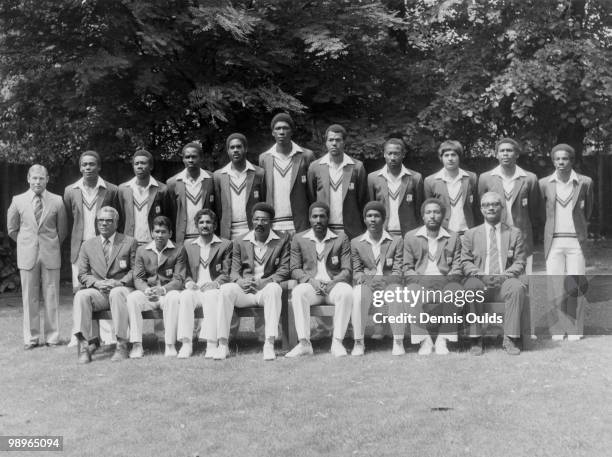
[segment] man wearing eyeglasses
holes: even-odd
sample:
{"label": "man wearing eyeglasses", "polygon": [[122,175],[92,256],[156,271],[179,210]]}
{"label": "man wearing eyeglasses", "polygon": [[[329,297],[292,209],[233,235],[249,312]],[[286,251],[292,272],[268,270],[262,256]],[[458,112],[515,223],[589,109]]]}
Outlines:
{"label": "man wearing eyeglasses", "polygon": [[[461,262],[464,275],[469,277],[465,284],[465,289],[485,291],[485,302],[504,300],[505,308],[503,325],[504,331],[503,348],[510,355],[520,355],[520,350],[517,344],[520,337],[520,318],[525,299],[526,286],[517,278],[525,273],[525,252],[523,238],[519,229],[507,225],[501,222],[503,203],[503,197],[495,192],[486,192],[481,199],[481,211],[485,220],[483,224],[466,231],[462,243]],[[474,323],[469,326],[469,335],[472,340],[471,354],[475,356],[483,355],[482,324]],[[465,305],[469,314],[481,316],[485,314],[481,303],[475,300]]]}

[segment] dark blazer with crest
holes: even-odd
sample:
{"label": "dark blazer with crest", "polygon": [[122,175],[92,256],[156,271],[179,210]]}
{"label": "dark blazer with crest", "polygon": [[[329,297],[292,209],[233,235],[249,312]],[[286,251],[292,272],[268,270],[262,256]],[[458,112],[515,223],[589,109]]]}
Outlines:
{"label": "dark blazer with crest", "polygon": [[[361,235],[351,240],[351,254],[353,277],[353,284],[361,284],[365,276],[375,276],[377,273],[376,263],[371,244],[365,240],[361,240]],[[396,235],[392,240],[386,239],[381,243],[380,259],[383,263],[383,275],[401,276],[402,254],[402,238]]]}
{"label": "dark blazer with crest", "polygon": [[[209,259],[209,268],[211,279],[218,282],[220,285],[224,283],[230,282],[230,274],[232,258],[232,241],[221,238],[221,242],[212,244],[210,248]],[[197,283],[198,279],[199,266],[200,262],[200,247],[196,242],[197,240],[190,240],[184,245],[184,249],[187,255],[186,267],[187,267],[185,283],[192,281]]]}
{"label": "dark blazer with crest", "polygon": [[[171,204],[168,195],[166,185],[156,179],[158,186],[151,186],[149,189],[149,196],[147,202],[149,210],[148,217],[149,229],[152,230],[153,226],[153,220],[156,216],[163,215],[168,217],[172,216]],[[133,191],[127,182],[118,186],[118,193],[121,218],[124,224],[120,225],[119,231],[130,236],[134,236],[135,225]]]}
{"label": "dark blazer with crest", "polygon": [[[291,271],[291,277],[301,283],[305,283],[314,278],[317,273],[317,255],[315,243],[309,239],[304,237],[310,230],[295,235],[291,243],[290,267]],[[333,282],[346,282],[350,284],[351,278],[351,256],[349,240],[345,234],[341,233],[335,237],[326,241],[323,255],[326,260],[327,273]]]}
{"label": "dark blazer with crest", "polygon": [[[404,238],[403,265],[402,270],[405,275],[417,274],[422,275],[426,271],[429,252],[428,240],[424,237],[416,234],[420,228],[413,230],[406,234]],[[438,250],[435,257],[437,267],[443,275],[459,275],[462,273],[461,256],[461,242],[459,237],[455,232],[447,231],[450,236],[441,238],[438,245]]]}
{"label": "dark blazer with crest", "polygon": [[78,260],[78,276],[79,280],[85,287],[89,288],[93,287],[94,283],[99,280],[110,279],[114,279],[120,281],[125,287],[133,287],[133,272],[138,244],[135,238],[116,232],[108,264],[104,256],[101,237],[97,236],[86,241],[82,244]]}
{"label": "dark blazer with crest", "polygon": [[[479,214],[477,176],[474,172],[466,171],[469,176],[463,176],[461,179],[461,193],[464,197],[463,212],[468,229],[476,225],[477,218]],[[436,176],[438,172],[425,178],[424,183],[424,198],[437,198],[444,204],[446,211],[442,224],[444,228],[448,229],[451,209],[451,203],[447,186],[444,180]]]}
{"label": "dark blazer with crest", "polygon": [[164,287],[167,291],[174,290],[181,290],[184,282],[186,271],[186,253],[181,245],[166,249],[162,252],[159,264],[157,254],[143,245],[137,249],[135,260],[134,275],[134,284],[136,289],[143,291],[149,287],[159,284]]}
{"label": "dark blazer with crest", "polygon": [[[261,279],[264,285],[270,282],[275,282],[279,283],[289,279],[290,275],[290,237],[284,233],[277,239],[270,240],[264,258],[264,272]],[[255,263],[254,256],[254,245],[248,240],[242,239],[233,243],[231,275],[231,280],[236,281],[242,278],[248,278],[253,276]]]}

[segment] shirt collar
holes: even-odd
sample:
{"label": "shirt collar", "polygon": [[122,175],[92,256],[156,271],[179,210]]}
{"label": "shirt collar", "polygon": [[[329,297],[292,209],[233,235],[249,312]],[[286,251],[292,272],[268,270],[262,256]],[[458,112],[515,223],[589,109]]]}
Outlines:
{"label": "shirt collar", "polygon": [[383,241],[388,240],[392,241],[393,239],[389,233],[385,230],[383,230],[381,238],[378,242],[374,241],[371,236],[369,231],[367,231],[360,237],[360,241],[367,242],[373,245],[376,244],[382,244]]}
{"label": "shirt collar", "polygon": [[[145,247],[145,249],[150,250],[157,252],[155,241],[150,241]],[[171,240],[168,240],[166,246],[159,252],[163,252],[167,249],[171,249],[175,247]]]}
{"label": "shirt collar", "polygon": [[457,178],[451,178],[449,177],[445,168],[443,168],[433,175],[434,180],[435,179],[440,179],[444,181],[452,182],[455,179],[460,179],[464,177],[469,177],[469,174],[464,170],[460,168],[458,173]]}
{"label": "shirt collar", "polygon": [[[100,187],[106,188],[107,187],[103,179],[99,176],[98,175],[98,179],[94,188],[96,189]],[[73,186],[74,189],[78,188],[83,190],[84,188],[84,178],[80,178]]]}
{"label": "shirt collar", "polygon": [[[515,165],[515,170],[514,175],[509,179],[513,180],[518,178],[519,177],[525,177],[527,176],[525,172],[522,168],[517,165],[516,167]],[[491,175],[495,175],[504,178],[504,176],[502,173],[502,169],[501,165],[499,165],[493,169],[491,173]]]}
{"label": "shirt collar", "polygon": [[[147,188],[152,187],[150,186],[159,187],[159,184],[157,180],[152,176],[150,176],[149,184],[148,184]],[[137,185],[137,178],[135,177],[126,183],[134,189]]]}
{"label": "shirt collar", "polygon": [[[210,174],[203,169],[200,168],[200,173],[198,177],[197,179],[196,177],[196,183],[200,183],[205,179],[211,178]],[[188,177],[186,168],[184,170],[179,173],[176,178],[178,180],[187,181],[191,180]]]}
{"label": "shirt collar", "polygon": [[[446,231],[442,225],[439,229],[438,235],[435,240],[439,240],[442,238],[450,238],[450,235],[447,230]],[[427,234],[427,230],[425,225],[424,225],[419,228],[415,234],[416,236],[420,236],[429,239],[428,235]]]}
{"label": "shirt collar", "polygon": [[[201,237],[199,237],[197,238],[190,243],[195,244],[201,246],[199,247],[204,247],[206,246],[204,242],[201,239]],[[222,240],[214,234],[213,235],[213,236],[210,243],[208,244],[211,245],[217,243],[221,243]]]}
{"label": "shirt collar", "polygon": [[[117,233],[117,232],[113,233],[109,238],[110,244],[113,245],[114,245],[114,240]],[[102,242],[103,244],[105,240],[105,238],[101,235],[99,235]]]}
{"label": "shirt collar", "polygon": [[[313,229],[311,229],[303,235],[303,237],[310,240],[315,242],[319,242],[319,241],[316,237]],[[322,242],[325,242],[331,239],[337,238],[337,235],[334,233],[328,228],[325,236]]]}
{"label": "shirt collar", "polygon": [[[493,225],[485,221],[484,225],[485,225],[487,236],[488,238],[488,235]],[[495,225],[496,232],[499,233],[501,232],[501,221],[496,224]]]}
{"label": "shirt collar", "polygon": [[[573,169],[570,174],[569,182],[570,181],[574,181],[579,184],[579,180],[577,174]],[[560,181],[557,175],[557,174],[556,170],[549,178],[549,182],[563,182],[561,181]]]}
{"label": "shirt collar", "polygon": [[292,157],[299,152],[303,152],[303,148],[302,148],[294,142],[293,141],[291,142],[292,148],[288,156],[286,156],[283,154],[277,152],[276,148],[276,144],[275,144],[269,149],[266,152],[270,153],[275,156],[282,159],[286,158],[290,158]]}
{"label": "shirt collar", "polygon": [[[257,242],[255,239],[255,235],[254,230],[251,230],[248,234],[244,236],[243,240],[248,241],[257,246]],[[263,244],[267,246],[270,242],[271,240],[280,239],[280,237],[272,230],[270,230],[270,232],[267,238]]]}
{"label": "shirt collar", "polygon": [[388,180],[393,179],[400,179],[405,175],[410,176],[413,174],[402,164],[401,170],[399,176],[396,178],[391,176],[391,175],[388,170],[388,166],[386,164],[380,171],[379,169],[378,175],[387,178]]}
{"label": "shirt collar", "polygon": [[[231,161],[219,171],[222,173],[227,174],[232,173],[236,173],[236,171],[232,169],[232,163]],[[246,167],[244,171],[241,173],[244,173],[249,170],[254,171],[255,171],[255,167],[247,160],[246,161]]]}
{"label": "shirt collar", "polygon": [[[340,164],[339,168],[342,168],[347,165],[354,165],[355,163],[353,159],[348,155],[345,153],[343,153],[343,159],[341,163]],[[326,153],[320,160],[320,164],[325,164],[329,166],[331,166],[331,157],[329,153]]]}
{"label": "shirt collar", "polygon": [[[36,198],[36,193],[30,189],[28,189],[27,193],[28,193],[30,200],[34,200],[35,196]],[[46,198],[46,192],[47,194],[46,188],[40,195],[43,200]]]}

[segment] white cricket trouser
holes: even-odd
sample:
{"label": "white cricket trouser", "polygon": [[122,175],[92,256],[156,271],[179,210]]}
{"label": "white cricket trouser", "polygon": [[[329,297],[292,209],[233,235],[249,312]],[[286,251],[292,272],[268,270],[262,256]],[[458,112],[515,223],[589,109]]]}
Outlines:
{"label": "white cricket trouser", "polygon": [[201,328],[199,337],[202,339],[215,340],[219,339],[217,324],[218,320],[217,313],[219,297],[219,290],[215,289],[207,290],[203,292],[199,290],[192,290],[188,289],[180,292],[178,320],[177,335],[178,340],[189,342],[193,339],[194,325],[194,312],[196,308],[203,307],[203,324]]}
{"label": "white cricket trouser", "polygon": [[146,295],[139,289],[130,293],[127,298],[127,304],[129,320],[130,334],[130,342],[142,342],[143,324],[142,312],[161,308],[163,312],[164,336],[165,344],[174,344],[176,341],[180,293],[175,290],[170,291],[164,296],[159,297],[159,301],[150,301]]}

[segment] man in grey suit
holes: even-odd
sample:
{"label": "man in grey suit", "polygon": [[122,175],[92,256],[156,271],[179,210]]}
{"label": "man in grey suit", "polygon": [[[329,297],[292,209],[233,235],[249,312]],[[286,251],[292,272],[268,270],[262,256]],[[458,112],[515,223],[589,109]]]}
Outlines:
{"label": "man in grey suit", "polygon": [[44,166],[36,164],[30,167],[27,177],[30,189],[24,193],[13,197],[7,216],[7,228],[9,236],[17,242],[17,261],[20,273],[24,314],[23,326],[25,350],[31,349],[44,342],[39,340],[40,334],[40,296],[42,291],[44,314],[44,336],[47,345],[54,346],[59,344],[59,286],[61,259],[61,244],[67,235],[67,218],[61,197],[45,190],[49,179],[47,170]]}
{"label": "man in grey suit", "polygon": [[117,339],[116,351],[111,360],[118,361],[128,358],[128,312],[126,302],[127,296],[133,289],[133,269],[135,262],[135,256],[138,245],[134,238],[116,232],[120,214],[113,208],[108,206],[98,210],[96,221],[100,236],[84,241],[78,259],[79,277],[82,287],[75,295],[73,305],[73,333],[79,341],[79,363],[91,363],[91,352],[89,346],[92,330],[92,312],[110,309],[112,313],[113,329]]}

